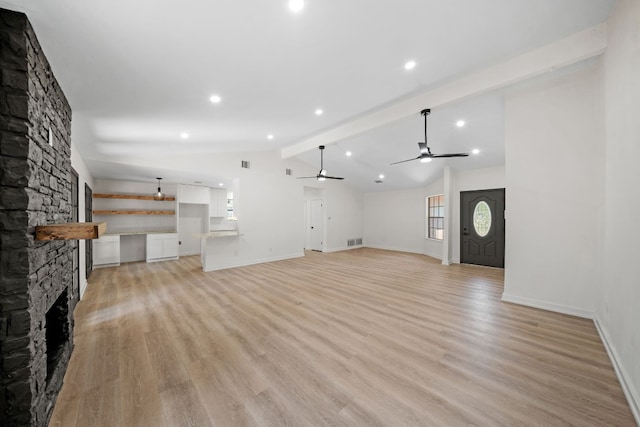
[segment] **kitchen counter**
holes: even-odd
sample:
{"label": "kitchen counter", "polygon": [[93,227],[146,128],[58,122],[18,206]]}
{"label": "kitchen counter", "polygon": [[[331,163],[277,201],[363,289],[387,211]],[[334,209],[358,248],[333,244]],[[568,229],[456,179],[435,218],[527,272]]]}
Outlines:
{"label": "kitchen counter", "polygon": [[241,236],[238,231],[239,230],[212,230],[211,232],[205,233],[194,234],[194,237],[207,238],[231,237]]}
{"label": "kitchen counter", "polygon": [[170,231],[164,231],[152,230],[150,231],[134,231],[120,232],[106,233],[102,235],[107,236],[119,236],[138,235],[159,234],[164,234],[177,233],[177,231],[176,230]]}

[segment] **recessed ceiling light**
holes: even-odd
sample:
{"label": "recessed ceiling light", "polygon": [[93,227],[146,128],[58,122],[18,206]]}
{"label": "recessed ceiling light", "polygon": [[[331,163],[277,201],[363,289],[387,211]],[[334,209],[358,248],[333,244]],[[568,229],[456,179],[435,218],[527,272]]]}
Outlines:
{"label": "recessed ceiling light", "polygon": [[189,134],[187,132],[183,132],[180,134],[180,138],[183,139],[187,139],[189,138]]}
{"label": "recessed ceiling light", "polygon": [[478,149],[473,149],[472,152],[472,154],[476,155],[480,153],[480,150]]}
{"label": "recessed ceiling light", "polygon": [[404,66],[404,69],[407,70],[411,70],[415,68],[417,64],[416,63],[415,61],[411,60],[407,62],[406,62]]}
{"label": "recessed ceiling light", "polygon": [[301,11],[304,7],[304,1],[302,0],[289,0],[288,5],[288,6],[291,11],[296,13]]}
{"label": "recessed ceiling light", "polygon": [[427,163],[432,161],[432,159],[428,157],[424,157],[426,158],[421,158],[420,161],[422,163]]}
{"label": "recessed ceiling light", "polygon": [[456,122],[456,126],[460,128],[465,126],[465,124],[466,124],[464,120],[459,120]]}
{"label": "recessed ceiling light", "polygon": [[220,96],[216,94],[212,94],[209,99],[211,103],[217,104],[221,102],[221,100],[222,100]]}
{"label": "recessed ceiling light", "polygon": [[267,139],[272,140],[274,139],[274,135],[272,134],[268,134],[267,137]]}
{"label": "recessed ceiling light", "polygon": [[219,183],[220,188],[221,187],[225,185],[223,183]]}
{"label": "recessed ceiling light", "polygon": [[384,179],[385,178],[384,174],[380,174],[379,177],[380,179]]}
{"label": "recessed ceiling light", "polygon": [[319,116],[323,114],[323,110],[319,108],[315,110],[315,114]]}
{"label": "recessed ceiling light", "polygon": [[347,157],[350,157],[352,154],[352,152],[350,151],[348,151],[345,153]]}

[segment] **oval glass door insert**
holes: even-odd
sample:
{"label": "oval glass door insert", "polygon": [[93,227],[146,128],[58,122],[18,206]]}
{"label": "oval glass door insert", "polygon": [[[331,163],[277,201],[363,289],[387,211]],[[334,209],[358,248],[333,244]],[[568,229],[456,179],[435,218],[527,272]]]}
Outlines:
{"label": "oval glass door insert", "polygon": [[473,225],[476,232],[480,237],[485,237],[489,233],[491,226],[492,221],[492,217],[491,210],[488,204],[484,201],[480,201],[480,202],[476,204],[473,214]]}

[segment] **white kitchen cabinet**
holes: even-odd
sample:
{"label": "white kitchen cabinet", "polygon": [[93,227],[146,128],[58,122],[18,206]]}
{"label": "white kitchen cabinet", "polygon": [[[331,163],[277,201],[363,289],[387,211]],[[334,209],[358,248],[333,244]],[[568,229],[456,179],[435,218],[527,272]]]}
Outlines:
{"label": "white kitchen cabinet", "polygon": [[93,265],[96,267],[103,266],[120,265],[120,235],[104,235],[98,239],[93,240]]}
{"label": "white kitchen cabinet", "polygon": [[149,262],[173,259],[177,259],[178,255],[178,233],[156,233],[154,234],[147,234],[146,249],[146,261]]}
{"label": "white kitchen cabinet", "polygon": [[188,185],[180,184],[177,189],[177,199],[179,203],[207,204],[209,204],[210,200],[209,187],[201,186]]}
{"label": "white kitchen cabinet", "polygon": [[209,212],[209,217],[220,217],[224,218],[227,214],[227,189],[222,189],[212,188],[210,189]]}

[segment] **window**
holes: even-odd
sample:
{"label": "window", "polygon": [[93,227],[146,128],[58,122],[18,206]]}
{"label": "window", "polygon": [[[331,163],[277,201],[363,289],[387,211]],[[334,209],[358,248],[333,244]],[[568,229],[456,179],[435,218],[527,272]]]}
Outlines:
{"label": "window", "polygon": [[439,240],[443,240],[444,236],[444,195],[428,196],[427,199],[427,238]]}
{"label": "window", "polygon": [[489,233],[491,226],[492,221],[492,217],[491,210],[488,204],[484,201],[480,201],[476,206],[474,210],[473,217],[473,225],[476,232],[480,237],[485,237]]}

